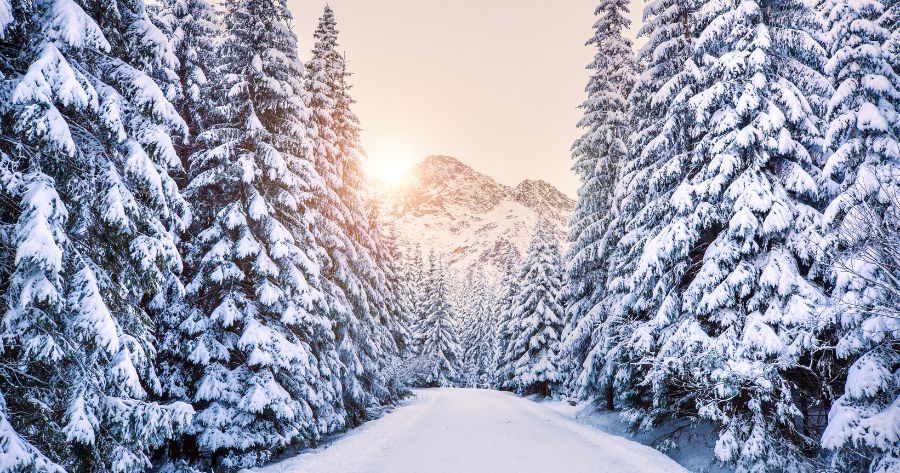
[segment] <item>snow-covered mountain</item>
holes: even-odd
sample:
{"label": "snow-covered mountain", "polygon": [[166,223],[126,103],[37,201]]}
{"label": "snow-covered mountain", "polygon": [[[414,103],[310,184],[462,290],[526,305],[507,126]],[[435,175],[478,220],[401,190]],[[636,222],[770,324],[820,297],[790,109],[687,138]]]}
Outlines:
{"label": "snow-covered mountain", "polygon": [[418,244],[424,253],[432,249],[443,256],[450,269],[464,271],[476,264],[480,264],[488,277],[494,279],[501,271],[509,254],[513,253],[518,258],[525,252],[539,218],[546,218],[555,226],[560,243],[564,245],[568,219],[575,202],[544,180],[526,180],[514,187],[504,185],[449,156],[431,156],[409,170],[399,184],[392,188],[382,187],[379,198],[382,205],[381,218],[393,225],[402,249],[409,253]]}

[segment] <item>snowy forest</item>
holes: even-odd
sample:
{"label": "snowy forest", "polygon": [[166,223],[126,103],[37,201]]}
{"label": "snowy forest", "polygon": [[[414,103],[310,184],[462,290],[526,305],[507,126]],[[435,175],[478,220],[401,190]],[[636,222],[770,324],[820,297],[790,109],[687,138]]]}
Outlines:
{"label": "snowy forest", "polygon": [[304,62],[285,0],[0,0],[0,472],[232,472],[269,463],[384,415],[418,388],[449,387],[491,389],[579,403],[618,413],[633,433],[678,420],[712,429],[716,438],[709,462],[733,472],[899,472],[900,457],[900,2],[868,0],[647,0],[640,29],[641,48],[631,43],[628,0],[599,0],[590,45],[595,51],[571,164],[581,183],[566,242],[540,221],[522,258],[511,258],[497,282],[478,270],[456,275],[434,249],[400,250],[369,190],[347,59],[340,46],[334,10],[325,6]]}

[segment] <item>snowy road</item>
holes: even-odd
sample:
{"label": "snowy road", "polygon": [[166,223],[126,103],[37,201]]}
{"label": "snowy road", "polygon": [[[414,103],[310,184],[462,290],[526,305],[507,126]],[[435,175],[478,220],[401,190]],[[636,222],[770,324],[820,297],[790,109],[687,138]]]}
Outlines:
{"label": "snowy road", "polygon": [[687,471],[658,451],[631,441],[604,433],[578,423],[534,402],[510,394],[493,391],[464,389],[416,390],[417,398],[378,420],[365,424],[327,447],[253,471],[261,473],[651,473],[679,473]]}

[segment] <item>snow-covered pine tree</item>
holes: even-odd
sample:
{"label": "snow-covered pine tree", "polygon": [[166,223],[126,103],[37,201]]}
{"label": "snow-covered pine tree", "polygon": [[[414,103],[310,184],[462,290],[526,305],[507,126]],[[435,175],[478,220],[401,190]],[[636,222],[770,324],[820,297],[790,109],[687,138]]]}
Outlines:
{"label": "snow-covered pine tree", "polygon": [[499,285],[498,295],[494,305],[494,312],[497,318],[494,348],[494,388],[510,390],[516,389],[513,383],[514,371],[514,363],[517,358],[513,354],[511,345],[519,331],[518,322],[514,317],[516,299],[519,289],[519,280],[516,261],[511,253],[506,263]]}
{"label": "snow-covered pine tree", "polygon": [[424,317],[424,312],[426,292],[425,282],[427,275],[426,267],[422,257],[422,249],[417,243],[412,249],[410,254],[406,256],[405,267],[405,277],[411,293],[412,309],[410,324],[410,329],[413,340],[413,351],[418,353],[422,345],[422,332],[421,328]]}
{"label": "snow-covered pine tree", "polygon": [[456,314],[458,318],[458,325],[462,328],[467,319],[471,300],[468,293],[468,285],[472,283],[474,274],[472,272],[463,274],[456,272],[448,274],[447,286],[448,292],[448,301]]}
{"label": "snow-covered pine tree", "polygon": [[[414,351],[414,341],[411,329],[414,316],[413,297],[402,263],[403,257],[397,243],[396,231],[392,224],[381,222],[378,217],[380,202],[374,198],[370,198],[366,204],[369,210],[368,225],[375,245],[373,249],[376,266],[384,275],[384,285],[381,289],[385,299],[386,312],[389,316],[382,321],[393,339],[393,343],[396,348],[391,364],[395,365],[403,359],[409,357]],[[394,391],[393,395],[400,394]]]}
{"label": "snow-covered pine tree", "polygon": [[472,388],[476,387],[477,379],[476,367],[472,360],[477,359],[477,355],[473,347],[473,339],[477,334],[477,320],[478,315],[477,308],[477,303],[473,300],[469,300],[466,304],[460,305],[450,303],[454,308],[454,312],[457,317],[456,325],[459,327],[460,343],[460,377],[459,386],[463,387]]}
{"label": "snow-covered pine tree", "polygon": [[470,387],[487,388],[492,386],[494,377],[493,366],[495,340],[496,318],[493,309],[493,293],[482,270],[478,267],[470,277],[468,286],[469,302],[467,309],[466,326],[464,326],[462,364],[467,377],[466,385]]}
{"label": "snow-covered pine tree", "polygon": [[835,88],[827,113],[826,151],[831,153],[823,169],[825,177],[834,181],[838,190],[824,214],[825,237],[822,246],[832,262],[834,283],[832,295],[835,303],[826,320],[828,328],[837,332],[836,354],[842,359],[852,361],[842,393],[831,408],[829,423],[822,440],[824,447],[835,451],[834,466],[842,471],[888,472],[900,468],[900,439],[896,420],[900,414],[900,326],[898,318],[900,263],[900,131],[900,79],[891,62],[893,53],[889,49],[892,31],[884,26],[896,21],[880,2],[831,0],[825,3],[824,15],[829,29],[830,59],[824,68]]}
{"label": "snow-covered pine tree", "polygon": [[[600,327],[609,310],[602,305],[607,296],[606,285],[607,273],[621,228],[618,224],[615,191],[620,171],[628,155],[627,142],[629,135],[628,97],[636,78],[634,57],[631,41],[623,36],[630,26],[628,0],[603,0],[595,10],[594,34],[587,43],[598,51],[588,68],[592,73],[586,88],[587,98],[581,107],[585,114],[578,125],[585,132],[573,145],[574,170],[579,176],[581,183],[569,230],[570,245],[565,258],[566,283],[563,288],[562,297],[566,307],[564,337],[560,350],[560,369],[570,390],[580,397],[591,397],[603,393],[608,409],[613,409],[613,385],[610,371],[601,371],[606,365],[602,360],[608,342],[593,338],[593,328]],[[590,352],[591,360],[585,364]]]}
{"label": "snow-covered pine tree", "polygon": [[900,3],[896,0],[888,0],[883,3],[884,13],[879,20],[879,26],[888,31],[889,35],[883,46],[888,55],[885,58],[891,65],[895,73],[900,75]]}
{"label": "snow-covered pine tree", "polygon": [[559,302],[562,279],[561,274],[562,268],[559,245],[546,220],[540,220],[536,226],[534,235],[520,270],[519,290],[516,296],[512,316],[517,322],[519,329],[514,335],[511,343],[514,355],[514,385],[520,393],[548,396],[557,392],[562,378],[557,366],[560,338],[563,325],[563,309]]}
{"label": "snow-covered pine tree", "polygon": [[673,156],[656,169],[660,178],[649,186],[650,196],[639,215],[651,222],[630,285],[630,293],[621,299],[622,310],[631,310],[643,322],[633,326],[631,362],[645,372],[640,382],[652,388],[652,406],[638,406],[634,416],[646,426],[670,416],[696,416],[717,424],[716,457],[740,471],[809,471],[811,461],[804,455],[814,444],[815,432],[806,431],[802,419],[804,408],[818,401],[800,366],[817,343],[813,331],[815,315],[825,300],[817,281],[816,249],[820,243],[818,143],[820,105],[830,86],[820,73],[825,53],[815,39],[817,26],[808,5],[798,1],[706,1],[690,19],[699,32],[695,43],[696,89],[689,102],[695,120],[673,124],[682,134],[697,139],[691,150]]}
{"label": "snow-covered pine tree", "polygon": [[[383,377],[384,368],[397,362],[404,354],[411,343],[409,327],[405,320],[407,316],[404,312],[408,310],[403,301],[407,288],[400,284],[398,269],[399,254],[394,247],[394,229],[379,221],[378,214],[379,202],[370,196],[370,181],[364,170],[362,159],[365,155],[360,139],[361,130],[359,119],[350,108],[357,102],[351,96],[352,87],[349,82],[350,75],[345,57],[341,56],[335,68],[337,72],[337,87],[335,92],[334,127],[337,137],[337,147],[339,154],[338,168],[343,176],[344,194],[349,208],[362,207],[367,219],[360,221],[360,228],[355,232],[361,248],[369,252],[373,261],[371,280],[368,286],[371,316],[369,322],[374,341],[380,345],[379,353],[374,354],[380,363],[375,369]],[[400,393],[388,385],[388,390],[378,397],[380,402],[395,401]],[[326,6],[326,15],[330,9]]]}
{"label": "snow-covered pine tree", "polygon": [[[222,73],[216,76],[214,104],[219,114],[198,139],[202,148],[190,158],[190,183],[186,193],[197,210],[186,252],[191,269],[184,320],[174,325],[179,331],[170,334],[172,395],[190,399],[198,409],[193,434],[201,465],[226,470],[259,464],[290,443],[307,443],[345,424],[336,372],[339,368],[329,320],[325,319],[319,282],[319,257],[312,234],[311,192],[323,184],[314,170],[308,138],[302,65],[298,58],[296,35],[289,29],[290,14],[284,0],[240,0],[228,3],[225,18],[226,37],[221,49]],[[192,452],[181,452],[191,460]]]}
{"label": "snow-covered pine tree", "polygon": [[[643,382],[648,365],[639,362],[650,347],[634,331],[653,315],[653,308],[667,292],[662,288],[673,286],[673,273],[661,273],[661,278],[634,281],[633,277],[645,245],[674,216],[671,198],[679,184],[694,169],[689,164],[693,141],[690,136],[691,117],[688,101],[694,90],[693,42],[698,34],[690,17],[698,8],[697,2],[690,0],[652,0],[644,9],[644,22],[638,34],[648,39],[638,53],[638,76],[629,98],[631,135],[628,140],[629,154],[621,164],[614,194],[615,212],[607,233],[616,240],[606,275],[605,298],[597,307],[602,310],[600,322],[596,327],[581,326],[591,332],[567,334],[569,340],[576,341],[590,337],[590,342],[583,348],[567,343],[567,349],[581,349],[586,355],[577,384],[579,397],[597,400],[604,397],[608,407],[614,397],[619,400],[634,427],[639,427],[647,417],[642,409],[653,405],[650,386]],[[602,383],[613,383],[613,393]],[[677,409],[662,409],[677,416]],[[658,283],[660,291],[653,291]]]}
{"label": "snow-covered pine tree", "polygon": [[363,202],[366,182],[360,161],[359,124],[349,107],[353,104],[346,81],[348,74],[344,59],[338,51],[336,22],[331,8],[326,6],[314,35],[316,42],[306,68],[312,129],[316,171],[322,176],[324,185],[317,191],[316,206],[318,213],[316,237],[326,256],[323,266],[323,277],[341,360],[344,365],[341,376],[349,422],[357,423],[367,419],[367,407],[396,399],[397,394],[387,385],[385,368],[393,363],[399,353],[389,328],[396,322],[397,315],[389,313],[384,294],[384,273],[373,256],[382,242],[377,241],[368,225]]}
{"label": "snow-covered pine tree", "polygon": [[422,345],[420,349],[420,356],[425,359],[429,367],[429,372],[424,381],[426,387],[439,387],[456,386],[460,381],[460,363],[461,350],[454,312],[448,300],[448,293],[445,270],[442,263],[438,261],[432,251],[429,257],[429,269],[426,282],[426,292],[424,318],[420,327],[422,340]]}
{"label": "snow-covered pine tree", "polygon": [[0,384],[2,420],[0,426],[6,468],[33,471],[135,472],[150,469],[150,452],[190,423],[192,410],[186,403],[159,404],[148,400],[160,392],[155,366],[154,322],[145,310],[147,300],[159,297],[165,284],[176,278],[182,264],[175,246],[175,235],[187,225],[191,216],[170,174],[181,170],[170,136],[184,131],[185,125],[153,77],[171,77],[171,54],[164,36],[150,23],[143,1],[111,1],[39,0],[28,2],[0,2],[0,77],[0,135],[11,139],[0,139],[0,178],[4,196],[16,202],[11,208],[4,199],[3,218],[15,221],[2,242],[12,259],[2,275],[3,306]]}
{"label": "snow-covered pine tree", "polygon": [[[170,100],[188,128],[187,132],[172,143],[185,169],[190,167],[190,156],[197,151],[199,134],[213,121],[213,109],[215,102],[211,88],[212,82],[209,78],[215,76],[219,60],[217,52],[218,42],[222,35],[219,15],[206,0],[165,0],[151,5],[150,15],[152,20],[166,36],[173,50],[175,63],[175,76],[169,80]],[[158,331],[160,340],[159,363],[164,394],[166,398],[190,401],[185,395],[183,378],[188,375],[183,364],[179,362],[184,347],[179,326],[185,318],[184,288],[181,280],[173,280],[166,286],[165,297],[154,306],[159,326]],[[177,458],[197,449],[192,437],[188,437],[187,441],[170,443],[168,448],[180,450],[166,452],[169,457]],[[176,177],[182,187],[187,187],[189,175],[180,172]]]}
{"label": "snow-covered pine tree", "polygon": [[[3,466],[7,471],[64,472],[63,468],[52,461],[42,452],[16,431],[3,392],[6,386],[20,385],[17,376],[26,374],[17,369],[11,364],[7,364],[0,372],[2,381],[0,392],[0,455],[3,459]],[[15,223],[19,211],[15,189],[6,187],[6,183],[12,182],[14,178],[13,174],[18,164],[6,151],[4,147],[0,146],[0,212],[0,294],[6,295],[10,281],[10,277],[15,268],[16,245],[15,240]],[[9,298],[2,297],[0,301],[0,314],[7,314]],[[12,142],[12,135],[0,134],[0,142]],[[0,27],[0,39],[5,39],[5,24]],[[4,80],[7,70],[0,69],[0,80]],[[0,60],[8,64],[10,58],[3,56]],[[0,132],[7,133],[11,130],[0,128]],[[12,21],[11,15],[8,21]]]}
{"label": "snow-covered pine tree", "polygon": [[486,389],[492,389],[495,377],[494,368],[497,324],[498,320],[494,310],[496,297],[494,288],[485,278],[483,282],[479,280],[476,294],[479,303],[480,323],[481,331],[478,336],[473,338],[473,345],[477,347],[477,352],[476,387]]}
{"label": "snow-covered pine tree", "polygon": [[196,149],[196,138],[209,125],[212,118],[211,78],[217,73],[216,68],[219,62],[217,40],[221,37],[220,18],[212,5],[205,0],[163,0],[155,6],[155,13],[152,18],[169,40],[177,62],[177,81],[173,84],[175,97],[171,100],[179,114],[188,126],[188,134],[180,140],[176,141],[175,146],[186,168],[188,167],[188,158]]}

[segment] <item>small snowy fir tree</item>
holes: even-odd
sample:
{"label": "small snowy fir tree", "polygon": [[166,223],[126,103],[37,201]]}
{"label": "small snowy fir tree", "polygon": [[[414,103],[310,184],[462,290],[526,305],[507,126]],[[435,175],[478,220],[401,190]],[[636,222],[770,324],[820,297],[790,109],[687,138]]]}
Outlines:
{"label": "small snowy fir tree", "polygon": [[185,126],[154,77],[172,77],[172,56],[164,36],[151,24],[143,1],[80,2],[72,0],[40,0],[28,2],[0,2],[0,36],[3,44],[0,62],[0,136],[15,139],[0,139],[0,178],[4,196],[14,200],[15,208],[4,207],[3,216],[15,222],[4,236],[3,246],[12,250],[11,266],[3,271],[3,312],[0,381],[0,432],[5,470],[131,472],[150,469],[150,453],[190,423],[192,410],[186,403],[159,404],[148,400],[161,391],[155,368],[156,346],[153,321],[145,309],[148,300],[164,303],[163,286],[176,279],[182,264],[175,246],[176,235],[189,223],[190,215],[171,175],[182,170],[169,136],[184,132]]}
{"label": "small snowy fir tree", "polygon": [[430,253],[429,262],[429,269],[427,277],[424,316],[421,327],[422,344],[419,355],[427,361],[429,368],[428,374],[424,380],[424,387],[444,387],[457,385],[460,381],[459,365],[461,350],[454,312],[448,300],[449,296],[447,286],[445,270],[442,264],[436,260],[434,253]]}
{"label": "small snowy fir tree", "polygon": [[[474,300],[470,300],[467,304],[460,304],[450,303],[454,308],[454,312],[457,317],[456,325],[459,327],[460,343],[460,377],[459,386],[463,387],[472,388],[476,387],[476,381],[477,377],[475,364],[470,362],[478,357],[472,346],[473,344],[471,338],[475,336],[477,332],[478,318],[477,305]],[[465,281],[469,278],[461,278]],[[451,289],[451,293],[456,292]]]}
{"label": "small snowy fir tree", "polygon": [[405,277],[408,282],[410,288],[413,310],[411,317],[410,329],[413,337],[413,343],[414,351],[418,353],[422,345],[422,323],[424,319],[426,297],[427,297],[425,281],[427,276],[426,265],[422,257],[422,248],[417,243],[411,251],[411,255],[407,256],[405,268]]}
{"label": "small snowy fir tree", "polygon": [[359,124],[350,107],[353,103],[346,80],[349,74],[343,57],[338,50],[336,23],[332,9],[326,6],[314,35],[316,41],[306,68],[307,79],[305,84],[309,97],[310,118],[316,170],[323,178],[323,186],[316,190],[316,207],[319,217],[316,222],[316,236],[318,243],[325,251],[323,276],[340,357],[345,367],[340,374],[349,421],[355,423],[366,421],[369,407],[395,399],[397,394],[387,384],[385,368],[395,362],[399,353],[392,330],[399,322],[399,315],[391,312],[388,300],[394,296],[385,293],[385,268],[380,266],[376,256],[384,244],[370,227],[363,199],[366,189],[366,181],[360,160]]}
{"label": "small snowy fir tree", "polygon": [[512,341],[513,350],[516,355],[514,366],[514,384],[521,393],[548,396],[557,392],[562,377],[557,367],[560,338],[563,322],[563,309],[559,302],[559,293],[562,286],[560,252],[557,240],[546,220],[541,220],[536,227],[534,235],[520,270],[519,291],[516,295],[513,316],[519,328]]}
{"label": "small snowy fir tree", "polygon": [[514,318],[515,303],[519,288],[518,283],[519,279],[515,260],[511,254],[507,261],[499,286],[499,293],[494,305],[497,321],[494,349],[494,386],[499,389],[510,390],[515,388],[513,382],[515,357],[512,350],[512,344],[515,337],[519,332],[518,320]]}
{"label": "small snowy fir tree", "polygon": [[466,325],[464,327],[463,355],[462,359],[466,377],[466,383],[467,387],[488,388],[492,386],[494,376],[493,369],[496,322],[493,306],[493,296],[484,274],[480,269],[476,269],[469,279],[468,287],[469,303],[467,309]]}
{"label": "small snowy fir tree", "polygon": [[200,466],[229,470],[262,463],[290,443],[306,443],[345,425],[335,372],[338,368],[330,323],[324,316],[319,279],[319,255],[310,232],[313,219],[309,206],[311,189],[321,186],[321,180],[313,169],[307,127],[302,65],[297,56],[297,39],[289,27],[290,15],[284,0],[257,1],[243,0],[228,3],[225,19],[226,35],[221,51],[222,73],[217,76],[215,105],[220,115],[199,137],[202,148],[190,158],[190,184],[186,192],[197,211],[187,250],[191,270],[182,322],[172,325],[170,377],[171,395],[190,399],[198,408],[192,440],[199,451]]}
{"label": "small snowy fir tree", "polygon": [[[594,10],[598,18],[594,26],[595,33],[587,44],[597,49],[594,59],[588,67],[592,74],[586,89],[588,97],[581,107],[585,114],[579,124],[585,133],[573,144],[574,169],[581,181],[575,210],[572,216],[569,232],[570,245],[566,257],[566,284],[562,290],[566,308],[566,326],[560,361],[571,390],[587,397],[603,392],[608,409],[612,409],[613,385],[609,376],[601,376],[597,371],[606,365],[595,358],[607,344],[592,333],[609,311],[602,305],[607,295],[606,286],[608,267],[614,263],[612,256],[619,234],[616,203],[614,194],[620,170],[628,154],[626,143],[629,137],[628,96],[635,80],[635,68],[631,41],[622,36],[630,26],[628,2],[624,0],[605,0]],[[594,356],[585,364],[589,353]]]}
{"label": "small snowy fir tree", "polygon": [[822,440],[824,447],[835,451],[834,465],[838,470],[883,473],[900,469],[900,432],[897,419],[900,414],[900,321],[897,308],[900,303],[900,171],[900,109],[900,78],[891,63],[892,52],[888,50],[892,31],[883,25],[891,23],[890,12],[878,1],[829,0],[825,5],[825,16],[829,28],[830,58],[825,68],[836,89],[829,104],[825,149],[830,153],[823,170],[826,177],[834,181],[838,190],[824,214],[825,237],[823,247],[833,260],[835,304],[825,322],[838,332],[836,351],[841,359],[852,360],[842,394],[831,408],[829,423]]}

